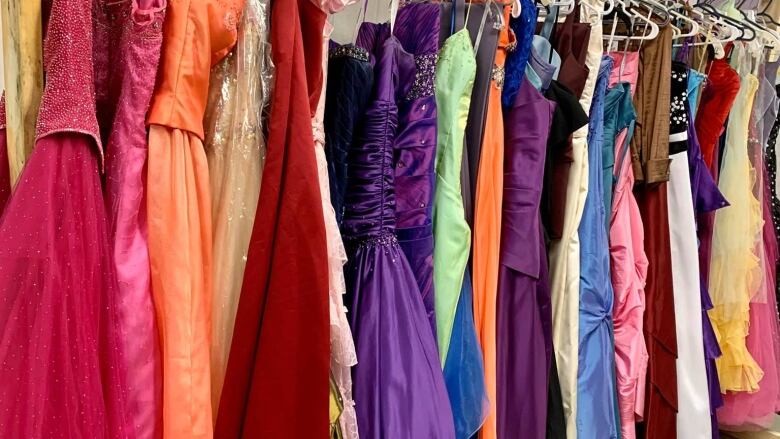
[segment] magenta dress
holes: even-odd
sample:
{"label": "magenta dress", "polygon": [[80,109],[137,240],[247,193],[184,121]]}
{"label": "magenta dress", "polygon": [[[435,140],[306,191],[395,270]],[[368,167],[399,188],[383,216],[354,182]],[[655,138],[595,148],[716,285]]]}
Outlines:
{"label": "magenta dress", "polygon": [[95,9],[96,30],[94,56],[97,103],[101,131],[109,134],[102,138],[106,144],[105,181],[105,196],[109,225],[109,237],[118,283],[118,315],[124,331],[122,339],[128,386],[128,411],[135,425],[139,438],[151,439],[162,435],[162,378],[159,342],[150,282],[150,270],[147,239],[144,169],[147,155],[147,143],[145,119],[154,88],[162,41],[162,22],[164,18],[164,0],[149,0],[147,9],[140,9],[135,1],[119,3],[103,0],[104,5]]}
{"label": "magenta dress", "polygon": [[95,109],[92,53],[93,45],[92,0],[53,0],[44,3],[44,17],[48,17],[43,57],[46,81],[37,122],[37,141],[0,221],[0,332],[0,432],[7,438],[135,438],[135,432],[126,410],[121,334],[116,304],[118,300],[114,267],[111,260],[107,221],[99,175],[101,145]]}

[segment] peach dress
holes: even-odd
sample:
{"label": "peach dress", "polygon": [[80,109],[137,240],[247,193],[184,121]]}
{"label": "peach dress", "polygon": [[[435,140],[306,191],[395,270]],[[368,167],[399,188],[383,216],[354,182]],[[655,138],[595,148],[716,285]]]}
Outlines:
{"label": "peach dress", "polygon": [[500,32],[489,92],[487,113],[476,188],[473,260],[473,284],[475,328],[482,350],[484,364],[485,386],[490,405],[489,413],[480,432],[480,437],[484,439],[493,439],[497,437],[496,419],[496,316],[500,239],[503,189],[504,133],[501,98],[507,49],[514,41],[513,35],[508,25],[509,21],[510,8],[504,8],[504,25]]}
{"label": "peach dress", "polygon": [[158,81],[147,122],[150,126],[148,168],[147,172],[149,248],[153,294],[160,333],[163,363],[163,436],[174,438],[209,438],[213,437],[211,394],[210,355],[212,284],[212,238],[210,186],[207,160],[203,145],[204,132],[203,125],[211,66],[225,56],[237,40],[236,28],[243,5],[242,0],[179,0],[169,4],[163,30],[164,38]]}

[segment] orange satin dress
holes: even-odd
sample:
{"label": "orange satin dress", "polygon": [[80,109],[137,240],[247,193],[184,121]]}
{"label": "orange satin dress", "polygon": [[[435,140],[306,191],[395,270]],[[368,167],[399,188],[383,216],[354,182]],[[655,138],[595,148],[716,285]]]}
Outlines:
{"label": "orange satin dress", "polygon": [[160,333],[163,362],[163,433],[166,438],[210,439],[213,435],[210,376],[210,349],[212,278],[212,229],[208,166],[203,144],[204,133],[203,124],[211,66],[225,56],[236,41],[236,28],[243,5],[243,0],[178,0],[169,2],[163,32],[164,36],[158,80],[147,121],[150,126],[147,178],[148,225],[152,288]]}
{"label": "orange satin dress", "polygon": [[504,65],[509,45],[514,42],[514,37],[508,25],[509,21],[510,8],[504,8],[504,26],[500,31],[488,99],[488,106],[477,179],[472,270],[473,276],[474,318],[477,337],[481,345],[484,363],[485,385],[490,407],[489,413],[480,432],[480,439],[493,439],[497,438],[496,419],[496,314],[503,187],[504,145],[504,130],[501,100],[504,72]]}

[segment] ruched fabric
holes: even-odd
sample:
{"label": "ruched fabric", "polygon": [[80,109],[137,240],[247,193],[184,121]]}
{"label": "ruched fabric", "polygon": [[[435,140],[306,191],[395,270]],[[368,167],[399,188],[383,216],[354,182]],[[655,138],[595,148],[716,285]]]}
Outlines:
{"label": "ruched fabric", "polygon": [[412,269],[395,236],[396,218],[395,175],[393,168],[393,144],[398,128],[398,101],[407,93],[415,71],[414,58],[402,49],[400,42],[390,34],[389,25],[363,23],[356,43],[370,52],[374,58],[375,80],[371,102],[362,117],[360,130],[349,152],[348,182],[345,199],[345,214],[342,228],[348,252],[346,275],[348,295],[352,304],[350,319],[356,346],[358,362],[354,369],[354,395],[360,435],[366,438],[390,437],[448,439],[455,436],[452,415],[435,342]]}

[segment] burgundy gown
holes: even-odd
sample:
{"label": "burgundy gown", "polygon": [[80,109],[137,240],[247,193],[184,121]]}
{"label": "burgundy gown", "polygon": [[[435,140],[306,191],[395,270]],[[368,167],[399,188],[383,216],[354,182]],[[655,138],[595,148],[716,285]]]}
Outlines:
{"label": "burgundy gown", "polygon": [[269,123],[266,160],[255,221],[249,246],[247,263],[236,319],[233,339],[214,434],[215,438],[326,438],[329,432],[329,302],[326,240],[311,124],[311,119],[322,84],[322,29],[326,14],[311,0],[277,0],[271,4],[270,34],[272,58],[276,71]]}

